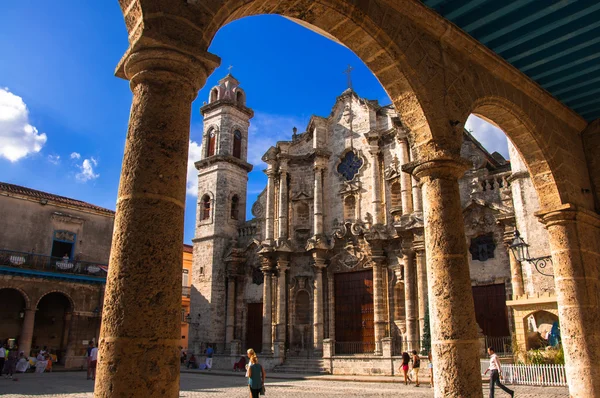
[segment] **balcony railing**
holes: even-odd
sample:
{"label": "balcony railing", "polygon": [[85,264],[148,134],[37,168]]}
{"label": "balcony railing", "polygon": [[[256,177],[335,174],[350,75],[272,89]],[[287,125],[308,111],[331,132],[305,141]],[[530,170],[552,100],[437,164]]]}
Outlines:
{"label": "balcony railing", "polygon": [[190,298],[190,286],[182,286],[182,296]]}
{"label": "balcony railing", "polygon": [[108,268],[108,264],[75,260],[59,257],[52,257],[39,254],[29,253],[0,249],[0,266],[5,266],[15,268],[41,271],[54,272],[64,274],[71,274],[82,275],[106,278]]}

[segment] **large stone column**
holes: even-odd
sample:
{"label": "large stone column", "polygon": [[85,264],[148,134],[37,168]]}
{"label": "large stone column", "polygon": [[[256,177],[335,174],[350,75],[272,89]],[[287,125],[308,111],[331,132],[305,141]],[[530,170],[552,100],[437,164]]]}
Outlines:
{"label": "large stone column", "polygon": [[26,355],[30,355],[33,333],[34,329],[35,313],[36,309],[26,309],[24,315],[19,342],[19,350],[24,351]]}
{"label": "large stone column", "polygon": [[230,343],[234,339],[235,319],[235,300],[236,302],[235,287],[236,283],[234,274],[229,274],[227,281],[227,291],[226,324],[226,344]]}
{"label": "large stone column", "polygon": [[285,342],[286,338],[287,310],[287,293],[286,272],[290,262],[283,258],[277,258],[277,265],[278,275],[277,280],[278,284],[277,291],[278,296],[277,299],[277,315],[276,338],[278,341]]}
{"label": "large stone column", "polygon": [[[412,183],[412,192],[413,208],[414,212],[422,212],[423,209],[422,204],[422,198],[421,183],[413,175],[411,179]],[[411,159],[414,159],[413,151],[411,149],[409,152]]]}
{"label": "large stone column", "polygon": [[267,167],[266,173],[268,177],[267,188],[266,208],[265,231],[265,239],[269,245],[273,244],[274,232],[274,215],[275,193],[275,176],[274,165],[270,162]]}
{"label": "large stone column", "polygon": [[191,104],[207,77],[218,64],[218,58],[208,53],[193,56],[171,49],[154,47],[137,49],[127,55],[124,62],[124,75],[130,82],[133,97],[116,208],[116,213],[103,313],[95,393],[95,397],[148,397],[152,396],[179,397],[179,361],[181,294],[181,262]]}
{"label": "large stone column", "polygon": [[323,234],[323,172],[325,165],[325,161],[320,158],[316,158],[314,166],[314,191],[313,195],[314,219],[314,231],[313,235],[318,236]]}
{"label": "large stone column", "polygon": [[468,167],[465,161],[458,159],[437,159],[414,162],[405,168],[422,181],[423,197],[424,238],[427,255],[429,305],[431,321],[432,345],[436,397],[482,397],[478,340],[467,253],[466,243],[459,192],[458,179]]}
{"label": "large stone column", "polygon": [[[413,212],[413,200],[411,192],[411,176],[409,173],[402,171],[400,178],[401,190],[402,210],[402,214],[409,214]],[[409,151],[409,147],[408,142],[406,138],[401,138],[397,141],[399,142],[400,156],[400,164],[404,165],[410,162]]]}
{"label": "large stone column", "polygon": [[512,287],[513,299],[517,296],[524,295],[524,285],[522,271],[522,267],[521,262],[517,261],[517,260],[513,254],[511,249],[507,247],[510,265],[511,275],[511,283]]}
{"label": "large stone column", "polygon": [[283,162],[280,164],[279,205],[279,224],[278,239],[283,241],[287,240],[288,236],[288,204],[287,169],[287,163]]}
{"label": "large stone column", "polygon": [[380,152],[379,147],[372,144],[370,148],[370,152],[372,156],[372,162],[371,173],[373,188],[371,192],[372,199],[373,224],[377,225],[382,223],[381,200],[381,182],[380,163],[379,158]]}
{"label": "large stone column", "polygon": [[418,339],[422,342],[425,331],[424,327],[425,327],[424,320],[428,307],[427,269],[426,264],[425,251],[421,241],[421,244],[415,245],[416,268],[417,272],[416,278],[417,282],[417,288],[418,310],[419,326]]}
{"label": "large stone column", "polygon": [[273,268],[270,259],[262,259],[262,270],[264,275],[263,290],[263,307],[262,352],[263,355],[272,353],[272,280]]}
{"label": "large stone column", "polygon": [[538,213],[549,233],[553,264],[563,347],[565,352],[565,364],[570,396],[577,398],[600,396],[600,235],[600,215],[568,204],[553,211]]}
{"label": "large stone column", "polygon": [[324,330],[323,326],[323,279],[322,274],[326,264],[324,259],[314,255],[313,255],[315,271],[315,285],[313,297],[314,312],[313,327],[314,325],[313,338],[313,345],[315,352],[322,353],[323,347]]}
{"label": "large stone column", "polygon": [[417,290],[417,282],[414,257],[415,254],[410,245],[403,245],[403,256],[402,260],[404,273],[405,290],[404,288],[405,296],[406,328],[406,339],[407,345],[406,349],[410,351],[415,350],[419,350],[418,313]]}
{"label": "large stone column", "polygon": [[385,257],[383,251],[374,251],[372,256],[373,266],[373,295],[374,317],[374,328],[375,350],[375,354],[380,355],[382,352],[381,340],[385,337],[386,331],[386,313],[384,292],[383,273],[385,266]]}

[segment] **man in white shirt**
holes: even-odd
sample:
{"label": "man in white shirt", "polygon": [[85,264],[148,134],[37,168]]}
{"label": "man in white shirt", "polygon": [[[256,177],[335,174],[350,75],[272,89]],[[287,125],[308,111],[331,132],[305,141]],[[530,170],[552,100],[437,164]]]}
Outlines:
{"label": "man in white shirt", "polygon": [[95,378],[98,353],[98,348],[94,346],[91,351],[90,354],[90,365],[93,381]]}
{"label": "man in white shirt", "polygon": [[515,392],[509,389],[500,382],[500,378],[502,373],[500,362],[493,348],[489,347],[487,351],[490,356],[490,364],[489,368],[485,371],[484,375],[491,371],[489,386],[490,386],[490,390],[489,397],[494,398],[494,392],[495,386],[496,384],[513,398]]}
{"label": "man in white shirt", "polygon": [[1,377],[4,366],[5,361],[7,354],[6,349],[4,345],[0,345],[0,375]]}

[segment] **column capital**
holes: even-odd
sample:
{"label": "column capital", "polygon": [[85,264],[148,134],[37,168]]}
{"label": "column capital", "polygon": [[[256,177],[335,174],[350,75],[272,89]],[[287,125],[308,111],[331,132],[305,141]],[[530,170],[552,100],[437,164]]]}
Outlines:
{"label": "column capital", "polygon": [[568,203],[552,209],[544,209],[534,213],[547,228],[551,226],[575,222],[580,221],[600,229],[600,215],[587,209],[579,208],[575,205]]}
{"label": "column capital", "polygon": [[154,47],[150,48],[141,47],[125,55],[122,61],[123,65],[122,75],[117,76],[130,80],[132,88],[143,81],[150,80],[161,83],[167,83],[178,82],[187,85],[195,94],[205,83],[207,78],[220,63],[220,59],[211,53],[205,52],[191,55],[169,48]]}
{"label": "column capital", "polygon": [[277,270],[281,273],[286,271],[289,267],[289,261],[285,259],[279,259],[281,258],[277,259]]}
{"label": "column capital", "polygon": [[463,175],[465,171],[469,169],[471,165],[467,160],[457,157],[441,157],[432,159],[418,160],[402,165],[402,171],[409,173],[419,179],[430,177],[435,178],[444,178],[442,179],[454,178],[458,179]]}
{"label": "column capital", "polygon": [[265,275],[270,274],[272,274],[274,270],[273,261],[272,259],[265,257],[264,257],[260,260],[261,264],[261,267],[260,267],[262,271]]}

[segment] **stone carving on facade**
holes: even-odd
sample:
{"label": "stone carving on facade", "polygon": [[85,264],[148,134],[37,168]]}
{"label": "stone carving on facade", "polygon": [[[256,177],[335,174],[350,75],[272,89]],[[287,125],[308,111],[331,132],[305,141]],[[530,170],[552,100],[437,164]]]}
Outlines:
{"label": "stone carving on facade", "polygon": [[64,213],[54,212],[51,216],[52,220],[64,223],[76,224],[80,225],[84,224],[85,220],[83,218],[71,215]]}

